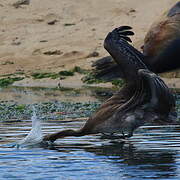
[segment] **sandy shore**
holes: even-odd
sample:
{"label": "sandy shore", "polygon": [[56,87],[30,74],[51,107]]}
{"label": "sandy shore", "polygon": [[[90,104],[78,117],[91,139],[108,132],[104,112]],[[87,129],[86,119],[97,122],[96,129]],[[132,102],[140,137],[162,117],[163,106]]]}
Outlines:
{"label": "sandy shore", "polygon": [[[149,1],[145,0],[92,0],[75,0],[55,0],[51,1],[47,0],[39,1],[41,0],[32,0],[29,5],[14,6],[13,4],[19,0],[4,0],[0,2],[0,20],[1,24],[0,31],[0,75],[5,74],[21,72],[28,74],[34,72],[57,72],[65,69],[69,70],[75,66],[80,66],[89,69],[92,62],[98,58],[108,55],[102,46],[104,38],[109,31],[118,26],[123,25],[132,25],[135,35],[132,40],[135,47],[139,48],[142,45],[145,34],[150,26],[163,12],[171,7],[178,0],[153,0]],[[18,83],[29,85],[33,82],[29,79]],[[98,52],[98,57],[87,57],[94,51]],[[70,79],[64,84],[75,83],[77,79]],[[43,84],[51,84],[50,79],[45,79]],[[178,80],[172,81],[168,84],[176,83],[180,87]],[[56,85],[57,81],[53,84]]]}

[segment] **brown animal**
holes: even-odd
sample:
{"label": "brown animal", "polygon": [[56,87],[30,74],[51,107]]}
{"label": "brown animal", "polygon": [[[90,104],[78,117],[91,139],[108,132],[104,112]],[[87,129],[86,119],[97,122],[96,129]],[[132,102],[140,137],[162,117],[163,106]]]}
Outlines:
{"label": "brown animal", "polygon": [[[142,46],[143,52],[144,53],[138,53],[139,56],[144,57],[142,60],[150,70],[156,73],[161,73],[180,68],[180,2],[177,2],[170,10],[163,14],[157,22],[153,23],[153,24],[145,37],[144,41],[144,45]],[[117,64],[115,64],[112,58],[108,56],[98,60],[94,62],[92,66],[95,67],[95,71],[94,71],[97,78],[109,79],[109,80],[123,76],[123,73],[121,73],[119,68]]]}
{"label": "brown animal", "polygon": [[167,71],[176,69],[180,67],[180,2],[179,2],[174,6],[167,12],[163,14],[159,20],[152,25],[144,40],[143,53],[146,58],[144,59],[144,63],[147,64],[150,69],[154,72],[159,73]]}
{"label": "brown animal", "polygon": [[[124,78],[126,84],[118,93],[114,95],[103,104],[101,106],[96,113],[91,116],[80,130],[65,130],[45,136],[43,139],[45,141],[54,141],[59,138],[62,138],[68,136],[81,136],[90,134],[103,133],[122,133],[122,138],[127,137],[131,137],[135,129],[147,122],[151,123],[160,121],[169,123],[173,123],[173,120],[169,117],[174,110],[175,104],[175,100],[172,94],[168,88],[162,80],[155,74],[148,70],[146,66],[143,62],[143,58],[136,49],[131,46],[127,41],[130,41],[128,35],[132,35],[132,32],[130,31],[131,27],[126,26],[122,26],[113,30],[113,31],[109,33],[105,39],[104,44],[105,49],[108,51],[120,68]],[[125,136],[124,133],[128,133]]]}

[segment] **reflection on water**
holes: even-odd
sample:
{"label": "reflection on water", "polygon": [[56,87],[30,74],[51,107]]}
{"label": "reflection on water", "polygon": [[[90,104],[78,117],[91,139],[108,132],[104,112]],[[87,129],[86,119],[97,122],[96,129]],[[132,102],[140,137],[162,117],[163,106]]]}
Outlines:
{"label": "reflection on water", "polygon": [[[54,145],[49,146],[29,147],[17,149],[11,146],[12,143],[21,139],[28,133],[31,128],[31,121],[18,122],[9,124],[5,122],[0,125],[0,179],[38,179],[36,180],[43,179],[68,179],[72,180],[81,179],[105,179],[109,180],[130,179],[136,180],[143,179],[180,179],[180,173],[179,171],[180,167],[180,126],[142,127],[141,129],[137,130],[135,134],[129,141],[123,142],[116,138],[107,139],[99,134],[90,136],[78,137],[70,137],[58,140]],[[43,132],[48,133],[68,128],[79,128],[85,121],[81,119],[70,121],[49,121],[43,122]]]}

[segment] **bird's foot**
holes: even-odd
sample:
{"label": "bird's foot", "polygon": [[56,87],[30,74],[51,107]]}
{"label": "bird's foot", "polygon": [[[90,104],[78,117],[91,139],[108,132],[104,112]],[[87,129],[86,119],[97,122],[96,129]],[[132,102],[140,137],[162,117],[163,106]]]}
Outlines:
{"label": "bird's foot", "polygon": [[126,139],[132,137],[133,136],[133,132],[129,132],[128,134],[124,134],[124,132],[122,132],[122,137],[121,135],[122,139]]}

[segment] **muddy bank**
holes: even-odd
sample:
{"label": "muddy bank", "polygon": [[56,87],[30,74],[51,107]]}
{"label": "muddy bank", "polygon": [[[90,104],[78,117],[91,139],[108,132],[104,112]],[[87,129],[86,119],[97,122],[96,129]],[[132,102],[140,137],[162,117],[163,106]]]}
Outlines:
{"label": "muddy bank", "polygon": [[177,0],[152,0],[144,3],[144,0],[139,0],[135,1],[129,0],[119,0],[112,2],[112,0],[89,0],[85,1],[61,0],[55,0],[52,2],[48,0],[44,0],[42,4],[41,0],[31,1],[8,0],[0,2],[0,20],[1,24],[0,31],[0,75],[5,74],[21,72],[27,74],[33,72],[40,71],[57,72],[66,69],[70,69],[77,65],[83,68],[89,69],[92,62],[98,57],[105,57],[107,54],[103,47],[103,41],[106,34],[114,28],[121,25],[131,25],[136,33],[132,40],[134,45],[139,49],[142,44],[143,39],[151,24],[166,10],[174,4]]}
{"label": "muddy bank", "polygon": [[[110,82],[105,83],[101,83],[87,84],[82,82],[82,76],[77,75],[72,77],[71,77],[64,80],[54,79],[33,79],[27,78],[23,80],[19,81],[17,81],[13,84],[14,86],[27,87],[39,87],[54,88],[58,88],[60,83],[61,87],[68,88],[74,88],[76,89],[81,88],[84,86],[99,87],[112,88],[115,86]],[[166,78],[162,77],[163,80],[165,81],[169,88],[175,89],[179,89],[180,91],[180,78]]]}
{"label": "muddy bank", "polygon": [[[15,81],[13,85],[24,87],[73,88],[77,89],[86,85],[81,80],[84,75],[80,74],[76,74],[73,76],[62,79],[42,78],[44,79],[33,79],[30,74],[37,73],[57,73],[64,70],[70,70],[77,66],[90,70],[92,62],[109,54],[104,50],[103,45],[104,38],[109,31],[121,25],[131,25],[135,34],[132,38],[134,46],[139,49],[143,43],[144,36],[153,22],[165,11],[171,7],[178,0],[153,0],[145,2],[141,0],[134,1],[130,0],[119,0],[112,2],[112,0],[89,0],[85,1],[61,0],[55,0],[52,2],[48,0],[44,0],[42,5],[41,0],[31,1],[8,0],[0,2],[0,20],[1,24],[0,31],[0,76],[14,74],[24,78],[21,80]],[[164,79],[170,88],[180,88],[179,79],[171,78]],[[113,87],[111,83],[93,84],[91,86]],[[175,77],[173,75],[169,77]]]}

